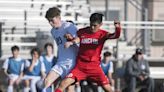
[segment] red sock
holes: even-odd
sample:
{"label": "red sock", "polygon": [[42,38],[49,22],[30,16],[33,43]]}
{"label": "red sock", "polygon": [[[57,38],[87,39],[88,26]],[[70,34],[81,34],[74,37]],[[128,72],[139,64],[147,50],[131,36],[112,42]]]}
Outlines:
{"label": "red sock", "polygon": [[54,92],[62,92],[58,87]]}

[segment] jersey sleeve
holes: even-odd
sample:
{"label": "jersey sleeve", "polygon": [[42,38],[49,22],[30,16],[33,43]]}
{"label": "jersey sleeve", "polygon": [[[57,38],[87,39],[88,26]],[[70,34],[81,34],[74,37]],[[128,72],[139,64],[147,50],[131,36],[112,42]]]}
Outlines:
{"label": "jersey sleeve", "polygon": [[7,58],[3,64],[2,68],[4,69],[8,69],[9,58],[8,60]]}
{"label": "jersey sleeve", "polygon": [[40,60],[41,64],[41,71],[45,72],[46,70],[45,66],[42,60],[41,62]]}
{"label": "jersey sleeve", "polygon": [[43,60],[43,56],[40,56],[39,60],[43,62],[44,58]]}
{"label": "jersey sleeve", "polygon": [[67,28],[67,32],[71,34],[74,38],[77,37],[77,28],[74,24],[70,24],[69,28],[68,26]]}
{"label": "jersey sleeve", "polygon": [[21,66],[21,72],[25,71],[24,70],[24,66],[25,60],[24,60],[22,65]]}
{"label": "jersey sleeve", "polygon": [[29,60],[25,60],[24,67],[26,68],[30,66],[30,61]]}
{"label": "jersey sleeve", "polygon": [[108,33],[106,37],[108,39],[115,39],[120,37],[121,31],[121,27],[117,27],[116,26],[115,31],[114,33]]}
{"label": "jersey sleeve", "polygon": [[113,73],[113,62],[111,61],[109,62],[110,66],[108,72]]}

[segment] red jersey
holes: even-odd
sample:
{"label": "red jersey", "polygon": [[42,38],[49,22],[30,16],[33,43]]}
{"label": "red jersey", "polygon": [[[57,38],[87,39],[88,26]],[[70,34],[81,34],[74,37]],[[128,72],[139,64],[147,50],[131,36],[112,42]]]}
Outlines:
{"label": "red jersey", "polygon": [[112,34],[108,33],[107,31],[103,30],[100,29],[100,30],[94,33],[92,33],[90,27],[88,27],[80,29],[77,33],[79,38],[80,38],[80,45],[79,49],[78,58],[80,58],[84,60],[85,61],[91,62],[93,61],[99,63],[101,58],[100,57],[100,56],[104,43],[107,39],[111,39],[118,38],[120,35],[120,28],[116,28],[116,32]]}

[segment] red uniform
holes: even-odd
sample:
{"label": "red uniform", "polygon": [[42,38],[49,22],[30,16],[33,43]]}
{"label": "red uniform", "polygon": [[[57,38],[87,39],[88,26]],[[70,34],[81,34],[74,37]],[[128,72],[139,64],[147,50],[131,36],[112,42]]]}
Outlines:
{"label": "red uniform", "polygon": [[92,33],[90,27],[85,27],[87,28],[80,29],[77,34],[80,39],[80,43],[79,52],[77,58],[77,63],[75,67],[67,77],[73,78],[77,80],[78,81],[86,79],[89,79],[99,84],[100,85],[104,85],[109,83],[108,79],[105,75],[103,71],[100,66],[101,57],[100,59],[100,57],[101,51],[103,47],[104,42],[108,39],[112,39],[117,38],[120,36],[120,28],[116,28],[116,32],[113,34],[107,34],[109,33],[105,31],[100,29],[100,30],[94,33]]}

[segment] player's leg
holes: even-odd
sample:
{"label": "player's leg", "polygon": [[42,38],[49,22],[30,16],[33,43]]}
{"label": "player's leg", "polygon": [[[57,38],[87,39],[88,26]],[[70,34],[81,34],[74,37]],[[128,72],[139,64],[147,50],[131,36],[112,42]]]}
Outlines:
{"label": "player's leg", "polygon": [[71,85],[67,87],[67,92],[75,92],[75,85]]}
{"label": "player's leg", "polygon": [[14,80],[10,79],[8,81],[8,85],[7,92],[13,92],[13,88]]}
{"label": "player's leg", "polygon": [[63,80],[62,81],[59,86],[55,91],[56,92],[62,92],[69,86],[75,82],[75,79],[71,78],[66,78]]}
{"label": "player's leg", "polygon": [[50,71],[46,78],[45,77],[44,83],[44,87],[43,92],[46,92],[46,89],[51,86],[52,83],[59,77],[60,77],[60,75],[54,71]]}
{"label": "player's leg", "polygon": [[29,92],[30,88],[29,85],[30,87],[30,81],[28,80],[24,80],[24,84],[25,86],[23,90],[23,92]]}
{"label": "player's leg", "polygon": [[89,72],[91,72],[90,75],[92,77],[89,77],[99,85],[101,85],[105,92],[113,92],[110,84],[108,79],[105,75],[101,67],[99,66],[93,68],[96,68],[92,71]]}
{"label": "player's leg", "polygon": [[105,84],[107,85],[102,85],[102,89],[103,88],[105,92],[113,92],[111,87],[110,84]]}
{"label": "player's leg", "polygon": [[31,92],[37,92],[36,85],[36,83],[42,78],[38,77],[34,77],[30,80],[30,84]]}
{"label": "player's leg", "polygon": [[7,92],[13,92],[13,88],[14,90],[13,85],[16,84],[16,80],[18,79],[18,75],[10,74],[9,77],[8,81],[8,85]]}

